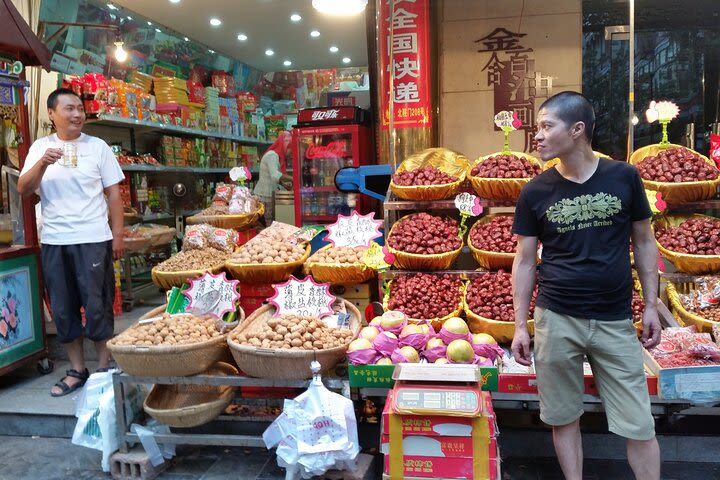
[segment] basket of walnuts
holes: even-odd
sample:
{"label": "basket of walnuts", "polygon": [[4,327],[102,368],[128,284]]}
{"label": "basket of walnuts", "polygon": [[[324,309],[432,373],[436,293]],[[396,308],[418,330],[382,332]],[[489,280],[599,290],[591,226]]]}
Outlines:
{"label": "basket of walnuts", "polygon": [[305,273],[312,276],[315,280],[321,283],[342,284],[361,283],[370,280],[375,274],[374,270],[362,261],[362,255],[368,247],[336,247],[329,245],[320,249],[307,259],[304,267]]}

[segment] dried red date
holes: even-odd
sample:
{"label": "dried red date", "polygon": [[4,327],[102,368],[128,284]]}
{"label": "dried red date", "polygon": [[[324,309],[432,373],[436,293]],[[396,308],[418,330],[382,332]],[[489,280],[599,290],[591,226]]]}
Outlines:
{"label": "dried red date", "polygon": [[395,224],[387,240],[390,247],[403,252],[419,254],[435,254],[448,252],[458,249],[462,244],[462,240],[458,235],[458,225],[455,220],[436,216],[424,212],[407,216]]}
{"label": "dried red date", "polygon": [[481,250],[496,252],[513,253],[516,251],[517,243],[517,235],[512,234],[513,217],[501,215],[493,218],[489,223],[476,223],[470,231],[470,239],[474,247]]}
{"label": "dried red date", "polygon": [[683,222],[676,227],[665,229],[657,229],[655,233],[656,240],[665,248],[678,253],[700,255],[720,255],[720,220],[707,218],[692,218]]}
{"label": "dried red date", "polygon": [[418,169],[396,173],[393,177],[393,182],[399,186],[418,186],[439,185],[452,183],[457,181],[458,177],[453,176],[446,173],[433,166],[426,166]]}
{"label": "dried red date", "polygon": [[[515,322],[512,292],[512,275],[499,269],[498,272],[480,275],[473,278],[466,291],[466,300],[471,311],[480,316],[491,319],[500,321]],[[532,317],[538,290],[536,285],[531,300],[528,318]]]}
{"label": "dried red date", "polygon": [[431,274],[419,273],[417,274],[398,275],[392,280],[388,304],[388,309],[401,311],[411,318],[418,319],[430,319],[443,317],[457,310],[460,300],[460,293],[461,281],[459,276],[446,274]]}
{"label": "dried red date", "polygon": [[541,173],[541,168],[538,164],[532,163],[525,158],[509,154],[501,154],[490,157],[476,165],[471,171],[472,176],[484,178],[531,178]]}
{"label": "dried red date", "polygon": [[676,183],[698,181],[714,180],[720,175],[720,171],[714,166],[706,162],[694,152],[684,147],[678,147],[660,151],[656,156],[647,156],[635,166],[643,179],[652,181]]}
{"label": "dried red date", "polygon": [[644,302],[642,298],[637,290],[633,289],[632,294],[632,322],[643,321]]}

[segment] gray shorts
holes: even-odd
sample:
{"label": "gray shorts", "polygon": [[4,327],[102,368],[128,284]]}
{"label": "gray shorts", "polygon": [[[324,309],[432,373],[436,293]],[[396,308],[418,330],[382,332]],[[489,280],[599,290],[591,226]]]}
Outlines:
{"label": "gray shorts", "polygon": [[[49,296],[53,320],[56,324],[58,342],[69,343],[84,335],[93,341],[105,340],[113,336],[114,326],[113,304],[115,289],[112,246],[112,241],[72,245],[54,245],[42,244],[41,253],[43,280]],[[80,307],[85,309],[86,326],[82,325]]]}

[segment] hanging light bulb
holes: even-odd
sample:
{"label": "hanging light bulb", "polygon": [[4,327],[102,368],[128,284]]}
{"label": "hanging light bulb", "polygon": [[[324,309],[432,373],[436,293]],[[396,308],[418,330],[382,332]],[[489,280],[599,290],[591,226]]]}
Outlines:
{"label": "hanging light bulb", "polygon": [[124,42],[120,41],[117,41],[113,43],[116,47],[116,49],[114,55],[116,60],[121,63],[126,61],[128,57],[128,52],[123,48]]}

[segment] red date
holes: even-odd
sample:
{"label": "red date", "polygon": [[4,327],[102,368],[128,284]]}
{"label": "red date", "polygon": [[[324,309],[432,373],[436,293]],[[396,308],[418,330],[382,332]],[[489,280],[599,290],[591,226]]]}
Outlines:
{"label": "red date", "polygon": [[636,166],[642,178],[646,180],[661,182],[675,183],[712,180],[716,179],[720,174],[720,170],[706,162],[694,152],[684,147],[678,147],[660,151],[656,156],[649,156],[640,161]]}
{"label": "red date", "polygon": [[390,247],[403,252],[418,254],[435,254],[448,252],[458,249],[462,244],[462,240],[458,235],[458,224],[454,219],[440,217],[423,212],[416,214],[410,215],[402,219],[393,227],[387,240]]}
{"label": "red date", "polygon": [[399,186],[418,186],[439,185],[452,183],[457,181],[458,177],[453,176],[446,173],[433,166],[426,166],[415,170],[409,171],[404,171],[393,175],[393,182]]}
{"label": "red date", "polygon": [[460,303],[460,294],[461,280],[457,275],[443,274],[431,274],[420,273],[416,274],[399,275],[395,276],[391,284],[388,305],[388,309],[401,311],[411,318],[418,319],[430,319],[443,317],[457,310]]}
{"label": "red date", "polygon": [[656,229],[655,236],[658,242],[665,248],[671,251],[684,254],[703,255],[720,255],[720,220],[716,219],[702,218],[692,218],[685,221],[676,227],[665,229]]}
{"label": "red date", "polygon": [[509,154],[501,154],[490,157],[476,165],[471,171],[472,176],[484,178],[531,178],[541,173],[541,168],[538,164],[532,163],[525,158]]}
{"label": "red date", "polygon": [[[500,269],[498,272],[480,275],[472,279],[466,293],[466,300],[471,311],[480,316],[491,319],[500,321],[515,322],[512,291],[512,275]],[[538,289],[536,284],[531,300],[528,318],[532,318]]]}
{"label": "red date", "polygon": [[517,235],[512,234],[513,217],[501,215],[493,218],[489,223],[476,223],[470,231],[470,239],[474,247],[481,250],[496,252],[515,253],[517,246]]}

